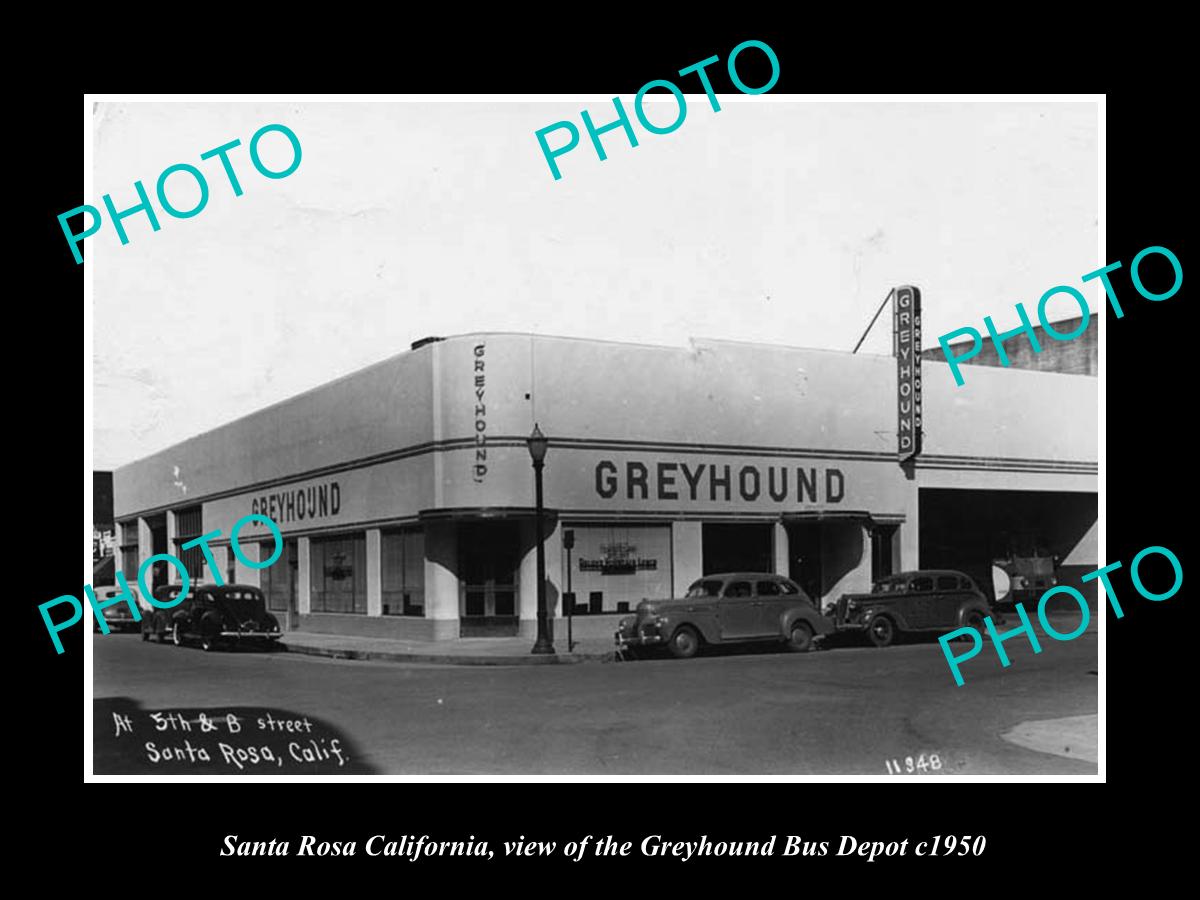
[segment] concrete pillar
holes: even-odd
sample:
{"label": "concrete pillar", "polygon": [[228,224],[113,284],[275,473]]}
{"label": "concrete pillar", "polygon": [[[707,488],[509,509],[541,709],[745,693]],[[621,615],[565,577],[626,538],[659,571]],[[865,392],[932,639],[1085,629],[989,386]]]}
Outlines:
{"label": "concrete pillar", "polygon": [[311,579],[310,556],[310,538],[302,537],[297,540],[297,611],[299,615],[311,615]]}
{"label": "concrete pillar", "polygon": [[690,584],[702,576],[702,523],[689,521],[672,523],[672,595],[677,597],[682,595]]}
{"label": "concrete pillar", "polygon": [[836,601],[841,594],[855,592],[869,592],[871,588],[871,545],[869,532],[864,524],[858,521],[844,522],[823,522],[822,527],[822,560],[823,594],[818,605],[823,608],[827,602]]}
{"label": "concrete pillar", "polygon": [[[168,509],[165,514],[167,548],[166,552],[181,559],[181,552],[176,543],[176,538],[178,534],[177,519],[177,512]],[[173,565],[167,565],[167,578],[169,584],[181,584],[182,579],[179,569]],[[198,580],[202,582],[205,580],[202,575]]]}
{"label": "concrete pillar", "polygon": [[231,544],[230,550],[237,558],[239,552],[242,556],[236,559],[235,570],[235,579],[237,583],[261,588],[261,581],[260,570],[247,565],[243,561],[243,557],[257,563],[269,556],[271,551],[266,551],[265,557],[263,554],[262,545],[257,542],[246,539],[239,542],[236,554]]}
{"label": "concrete pillar", "polygon": [[[519,618],[519,634],[534,640],[537,632],[537,592],[535,522],[531,520],[520,523],[520,544],[524,552],[519,565],[517,609]],[[563,565],[562,530],[557,521],[548,517],[545,526],[544,543],[547,607],[551,620],[560,616],[562,587],[564,580]],[[551,622],[551,634],[553,635],[553,622]]]}
{"label": "concrete pillar", "polygon": [[366,572],[367,616],[382,616],[382,574],[381,551],[381,531],[377,529],[367,529],[366,534]]}
{"label": "concrete pillar", "polygon": [[785,577],[789,576],[789,539],[787,531],[782,522],[774,522],[773,527],[773,545],[774,573]]}
{"label": "concrete pillar", "polygon": [[457,528],[452,522],[427,523],[424,530],[425,562],[424,570],[425,592],[425,618],[431,623],[431,638],[435,640],[457,639],[459,635],[460,585],[458,574]]}
{"label": "concrete pillar", "polygon": [[[147,519],[140,516],[137,520],[138,546],[138,564],[140,572],[142,566],[153,554],[153,536]],[[146,569],[146,584],[148,588],[153,589],[152,580],[153,576],[151,570]],[[131,582],[136,578],[138,573],[124,573]]]}

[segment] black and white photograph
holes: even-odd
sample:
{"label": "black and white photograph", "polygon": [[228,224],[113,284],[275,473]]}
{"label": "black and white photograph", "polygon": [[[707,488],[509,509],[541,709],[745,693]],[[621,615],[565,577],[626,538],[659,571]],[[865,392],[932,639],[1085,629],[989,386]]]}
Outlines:
{"label": "black and white photograph", "polygon": [[[537,778],[573,779],[1104,780],[1102,629],[1106,611],[1101,494],[1101,323],[1110,305],[1105,277],[1103,95],[795,95],[770,90],[773,54],[751,43],[729,67],[725,46],[704,79],[675,65],[644,93],[613,95],[92,96],[84,206],[62,219],[64,260],[85,256],[90,328],[91,594],[79,599],[90,704],[87,780]],[[1132,266],[1149,294],[1171,290],[1172,254],[1123,259],[1121,303],[1144,304],[1126,280]],[[47,645],[66,635],[70,602],[44,609]],[[1171,563],[1152,556],[1140,564],[1150,585]]]}

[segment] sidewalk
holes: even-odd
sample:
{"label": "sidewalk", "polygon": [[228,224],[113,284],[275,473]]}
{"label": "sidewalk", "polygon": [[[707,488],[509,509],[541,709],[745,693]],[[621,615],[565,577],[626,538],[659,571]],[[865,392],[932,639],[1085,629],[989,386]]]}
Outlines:
{"label": "sidewalk", "polygon": [[280,644],[289,652],[341,659],[369,660],[464,665],[526,665],[571,664],[587,662],[612,662],[615,657],[612,638],[576,641],[574,653],[568,653],[566,635],[555,636],[556,655],[532,655],[532,639],[520,637],[486,638],[468,638],[446,641],[414,641],[293,631],[286,634]]}
{"label": "sidewalk", "polygon": [[1048,720],[1024,721],[1001,735],[1003,739],[1031,750],[1094,763],[1098,762],[1098,715],[1082,715]]}

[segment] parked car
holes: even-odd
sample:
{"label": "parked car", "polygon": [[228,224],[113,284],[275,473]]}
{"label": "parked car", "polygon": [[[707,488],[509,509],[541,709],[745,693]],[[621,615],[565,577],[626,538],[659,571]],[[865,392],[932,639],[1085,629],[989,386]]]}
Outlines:
{"label": "parked car", "polygon": [[677,658],[691,658],[705,645],[778,641],[786,642],[793,651],[806,652],[812,648],[816,639],[834,631],[832,622],[820,614],[814,603],[794,581],[775,574],[739,572],[709,575],[693,582],[682,599],[644,600],[637,606],[636,615],[620,620],[615,638],[618,649],[664,646]]}
{"label": "parked car", "polygon": [[[120,602],[103,609],[102,614],[110,633],[128,630],[138,630],[141,626],[134,618],[128,603]],[[121,594],[123,589],[114,585],[94,586],[93,590],[98,603],[103,603]],[[143,617],[147,614],[148,604],[144,601],[140,600],[136,588],[130,586],[129,593],[137,604]],[[93,616],[93,627],[96,632],[100,631],[99,623]]]}
{"label": "parked car", "polygon": [[[278,620],[266,610],[263,594],[257,587],[235,584],[221,586],[204,585],[191,589],[178,605],[165,609],[157,609],[143,620],[143,641],[153,636],[160,642],[169,639],[179,647],[191,640],[197,640],[206,652],[223,643],[240,643],[245,641],[276,642],[281,636]],[[164,585],[154,590],[153,595],[161,603],[179,597],[180,585]]]}
{"label": "parked car", "polygon": [[984,618],[992,614],[986,597],[971,578],[961,572],[950,570],[919,570],[895,574],[878,580],[870,593],[852,593],[843,595],[825,610],[839,631],[865,631],[876,646],[885,647],[894,643],[902,633],[927,632],[943,632],[965,626],[984,630]]}

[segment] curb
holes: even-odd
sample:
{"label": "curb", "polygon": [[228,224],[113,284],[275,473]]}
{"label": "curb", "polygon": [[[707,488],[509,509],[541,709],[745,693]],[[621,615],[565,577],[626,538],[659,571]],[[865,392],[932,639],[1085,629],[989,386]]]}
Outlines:
{"label": "curb", "polygon": [[584,654],[575,653],[571,654],[514,656],[488,656],[453,654],[410,653],[397,651],[361,650],[329,648],[288,644],[284,642],[279,645],[288,652],[337,659],[478,666],[567,665],[595,662],[606,663],[615,661],[615,652]]}

